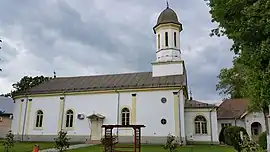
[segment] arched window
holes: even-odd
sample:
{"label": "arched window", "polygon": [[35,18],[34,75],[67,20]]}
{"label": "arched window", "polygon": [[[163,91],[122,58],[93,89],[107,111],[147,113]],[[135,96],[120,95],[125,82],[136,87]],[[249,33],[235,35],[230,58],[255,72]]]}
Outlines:
{"label": "arched window", "polygon": [[195,133],[198,134],[207,134],[207,122],[205,118],[206,117],[201,116],[197,116],[195,119]]}
{"label": "arched window", "polygon": [[73,127],[73,126],[74,112],[72,110],[68,110],[66,113],[66,127],[69,128]]}
{"label": "arched window", "polygon": [[177,47],[177,36],[175,31],[174,34],[174,46]]}
{"label": "arched window", "polygon": [[158,49],[160,49],[160,34],[158,34]]}
{"label": "arched window", "polygon": [[167,48],[168,44],[168,32],[165,32],[165,45]]}
{"label": "arched window", "polygon": [[36,113],[36,122],[35,127],[37,128],[41,128],[43,123],[43,112],[40,110],[39,109]]}
{"label": "arched window", "polygon": [[123,108],[121,112],[122,121],[122,125],[129,125],[130,123],[129,124],[130,120],[130,110],[127,108]]}

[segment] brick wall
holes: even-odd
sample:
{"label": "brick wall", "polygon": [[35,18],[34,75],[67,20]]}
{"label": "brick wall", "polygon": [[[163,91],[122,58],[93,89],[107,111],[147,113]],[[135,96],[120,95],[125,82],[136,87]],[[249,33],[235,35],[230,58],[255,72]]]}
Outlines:
{"label": "brick wall", "polygon": [[11,128],[11,126],[12,118],[11,120],[9,116],[0,116],[0,138],[4,138],[8,132]]}

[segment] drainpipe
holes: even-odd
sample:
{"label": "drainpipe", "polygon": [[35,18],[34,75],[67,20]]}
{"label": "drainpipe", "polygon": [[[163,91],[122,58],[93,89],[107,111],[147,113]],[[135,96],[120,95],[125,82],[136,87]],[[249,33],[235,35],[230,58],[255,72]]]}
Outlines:
{"label": "drainpipe", "polygon": [[210,127],[211,139],[211,143],[213,146],[213,137],[212,124],[212,110],[213,112],[214,108],[212,108],[209,113],[210,121]]}
{"label": "drainpipe", "polygon": [[62,108],[61,121],[61,128],[60,126],[62,132],[63,129],[63,122],[64,116],[65,102],[65,96],[66,98],[65,92],[67,91],[64,91],[63,94],[63,104]]}
{"label": "drainpipe", "polygon": [[24,139],[24,135],[25,129],[26,117],[28,108],[28,104],[29,100],[28,102],[28,97],[26,93],[25,92],[25,96],[26,102],[24,116],[23,125],[21,138],[23,139],[21,139],[23,142]]}
{"label": "drainpipe", "polygon": [[[182,123],[179,124],[179,129],[180,129],[179,133],[180,137],[179,136],[180,140],[180,144],[182,145],[182,141],[181,132],[181,125]],[[177,91],[178,95],[178,99],[180,99],[180,97],[179,92],[183,89],[181,88]],[[179,109],[179,120],[181,115],[180,112],[180,107]],[[178,107],[180,106],[179,104]],[[178,121],[180,122],[180,120]],[[185,121],[184,119],[183,121]]]}
{"label": "drainpipe", "polygon": [[[120,117],[119,119],[120,104],[120,94],[118,90],[115,90],[115,91],[117,94],[117,123],[115,124],[119,125],[119,121]],[[117,135],[117,139],[118,141],[119,130],[117,126],[117,133],[116,131]]]}

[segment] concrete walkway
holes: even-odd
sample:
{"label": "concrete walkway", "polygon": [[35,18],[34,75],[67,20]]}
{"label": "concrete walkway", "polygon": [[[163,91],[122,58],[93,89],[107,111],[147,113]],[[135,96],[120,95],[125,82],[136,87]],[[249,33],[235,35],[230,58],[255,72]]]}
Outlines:
{"label": "concrete walkway", "polygon": [[[68,149],[68,150],[80,148],[86,147],[93,146],[93,144],[78,144],[74,145],[71,145]],[[38,151],[40,152],[58,152],[58,150],[54,148],[50,149],[46,149]]]}

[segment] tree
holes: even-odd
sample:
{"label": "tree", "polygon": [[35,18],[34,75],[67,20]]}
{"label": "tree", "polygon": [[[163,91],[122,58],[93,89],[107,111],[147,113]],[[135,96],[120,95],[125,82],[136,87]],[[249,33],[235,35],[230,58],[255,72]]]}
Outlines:
{"label": "tree", "polygon": [[24,76],[20,81],[13,84],[12,85],[14,89],[15,90],[10,92],[12,93],[2,94],[2,96],[10,97],[14,97],[17,94],[22,94],[26,93],[27,90],[31,88],[41,84],[49,80],[50,79],[52,78],[50,77],[38,76],[34,77]]}
{"label": "tree", "polygon": [[229,98],[241,98],[245,97],[245,75],[244,66],[237,62],[238,60],[237,56],[234,60],[232,68],[224,68],[220,70],[220,74],[218,75],[219,81],[217,85],[216,84],[216,89],[219,93],[221,95],[229,96]]}
{"label": "tree", "polygon": [[239,152],[241,152],[242,148],[242,146],[241,146],[243,142],[242,138],[241,137],[241,131],[243,136],[248,135],[245,128],[237,126],[229,126],[231,127],[226,127],[224,131],[225,141],[226,144],[232,146]]}
{"label": "tree", "polygon": [[55,148],[59,150],[59,152],[61,152],[65,151],[69,148],[70,144],[69,142],[70,138],[67,137],[67,132],[65,132],[61,130],[58,134],[58,136],[55,140]]}
{"label": "tree", "polygon": [[270,105],[270,60],[270,24],[269,20],[270,16],[270,0],[206,0],[208,5],[210,8],[210,13],[212,17],[212,22],[217,22],[219,26],[211,31],[211,36],[223,36],[225,35],[234,42],[231,50],[233,50],[235,54],[239,55],[238,60],[244,67],[246,76],[245,77],[245,85],[246,93],[250,99],[249,108],[250,111],[259,111],[264,113],[265,119],[265,123],[267,135],[269,135],[268,119],[267,118],[269,111],[268,105]]}

